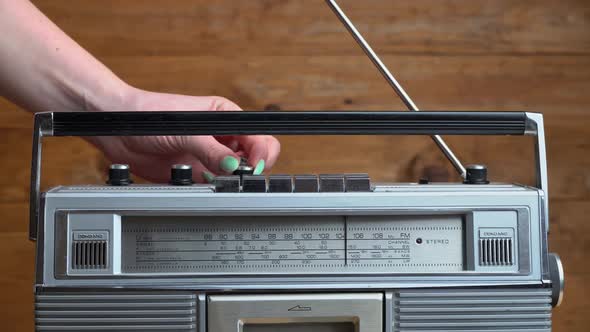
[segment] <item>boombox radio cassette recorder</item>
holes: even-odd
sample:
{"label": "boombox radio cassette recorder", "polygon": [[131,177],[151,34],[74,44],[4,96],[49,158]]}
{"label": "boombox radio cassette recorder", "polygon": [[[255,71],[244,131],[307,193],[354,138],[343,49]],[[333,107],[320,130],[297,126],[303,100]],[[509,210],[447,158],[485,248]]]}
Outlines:
{"label": "boombox radio cassette recorder", "polygon": [[306,331],[550,331],[551,305],[557,305],[562,297],[563,275],[558,257],[547,252],[548,221],[542,116],[530,113],[438,112],[403,113],[399,112],[176,112],[122,113],[46,113],[37,115],[35,156],[39,156],[41,136],[109,135],[252,134],[257,133],[292,134],[528,134],[537,136],[537,187],[488,182],[484,165],[468,166],[464,183],[373,184],[365,174],[276,175],[271,176],[244,174],[217,177],[213,184],[192,184],[190,165],[176,165],[172,168],[170,184],[132,185],[127,165],[112,165],[107,185],[59,186],[39,195],[39,158],[34,158],[31,209],[31,237],[37,241],[35,300],[36,328],[41,331],[209,331],[213,332]]}
{"label": "boombox radio cassette recorder", "polygon": [[[521,112],[90,112],[46,112],[35,116],[31,188],[30,237],[36,241],[35,324],[37,331],[92,331],[305,332],[551,331],[551,308],[561,303],[564,275],[558,256],[548,252],[547,236],[549,229],[546,157],[542,114]],[[430,135],[462,177],[461,183],[373,183],[367,174],[334,174],[254,175],[246,160],[233,175],[217,176],[211,184],[193,184],[191,165],[171,165],[171,178],[168,184],[133,184],[128,165],[111,165],[106,184],[60,186],[40,192],[42,138],[52,136],[238,135],[252,134],[303,135]],[[489,182],[485,165],[463,166],[439,135],[534,135],[536,156],[535,186]],[[327,1],[411,111],[418,109],[333,0]]]}

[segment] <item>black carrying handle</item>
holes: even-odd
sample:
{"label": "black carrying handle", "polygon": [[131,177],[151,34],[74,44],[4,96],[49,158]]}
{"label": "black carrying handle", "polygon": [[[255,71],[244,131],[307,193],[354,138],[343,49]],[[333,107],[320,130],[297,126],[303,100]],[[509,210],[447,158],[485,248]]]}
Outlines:
{"label": "black carrying handle", "polygon": [[[42,138],[46,136],[136,136],[179,135],[248,135],[259,134],[282,135],[533,135],[537,136],[536,152],[537,158],[537,186],[547,194],[547,180],[544,136],[542,115],[536,113],[514,112],[185,112],[172,111],[168,112],[48,112],[36,114],[33,144],[30,196],[30,216],[29,235],[31,239],[36,240],[40,213],[40,190]],[[544,214],[547,223],[548,209],[546,204]]]}
{"label": "black carrying handle", "polygon": [[91,112],[83,112],[63,113],[53,113],[53,136],[115,136],[160,135],[244,135],[259,134],[282,135],[504,135],[524,135],[526,116],[524,112],[303,112]]}

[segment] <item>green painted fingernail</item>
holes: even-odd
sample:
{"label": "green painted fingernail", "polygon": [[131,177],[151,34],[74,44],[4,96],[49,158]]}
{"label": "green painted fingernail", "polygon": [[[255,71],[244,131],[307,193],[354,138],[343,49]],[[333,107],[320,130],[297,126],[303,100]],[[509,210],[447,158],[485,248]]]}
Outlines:
{"label": "green painted fingernail", "polygon": [[257,164],[253,172],[254,175],[261,175],[264,170],[265,166],[265,162],[264,160],[260,160]]}
{"label": "green painted fingernail", "polygon": [[208,183],[212,183],[214,181],[215,177],[212,173],[205,171],[202,172],[202,176]]}
{"label": "green painted fingernail", "polygon": [[237,158],[230,156],[225,156],[220,163],[220,168],[224,171],[230,173],[234,172],[238,167],[239,165],[239,161]]}

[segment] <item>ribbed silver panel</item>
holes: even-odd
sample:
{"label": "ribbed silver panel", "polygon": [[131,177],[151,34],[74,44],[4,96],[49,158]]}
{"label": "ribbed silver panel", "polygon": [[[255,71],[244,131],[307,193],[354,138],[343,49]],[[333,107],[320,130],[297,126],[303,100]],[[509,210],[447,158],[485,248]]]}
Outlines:
{"label": "ribbed silver panel", "polygon": [[483,289],[479,290],[413,290],[401,291],[394,293],[393,306],[393,332],[415,331],[426,332],[441,331],[454,332],[497,331],[510,331],[547,332],[551,331],[551,291],[546,289]]}
{"label": "ribbed silver panel", "polygon": [[52,293],[36,294],[35,313],[36,331],[43,331],[196,331],[197,319],[197,295],[188,293],[165,293],[143,292],[105,293]]}

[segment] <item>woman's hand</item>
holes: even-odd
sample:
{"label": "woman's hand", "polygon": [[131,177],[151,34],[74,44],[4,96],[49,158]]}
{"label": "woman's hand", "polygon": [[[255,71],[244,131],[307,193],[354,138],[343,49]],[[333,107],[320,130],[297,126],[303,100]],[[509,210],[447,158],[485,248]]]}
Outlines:
{"label": "woman's hand", "polygon": [[[102,137],[88,138],[91,142],[104,152],[111,162],[129,164],[133,173],[150,181],[163,183],[168,181],[170,174],[170,167],[175,164],[189,164],[193,166],[193,177],[196,182],[210,182],[214,176],[222,174],[231,174],[239,165],[240,157],[246,157],[250,165],[255,167],[255,174],[260,174],[265,170],[270,169],[276,161],[280,151],[280,145],[277,139],[271,136],[223,136],[219,137],[207,136],[148,136],[144,137]],[[124,104],[116,110],[135,111],[238,111],[242,110],[236,104],[222,97],[199,97],[149,92],[131,88],[131,92],[127,94]]]}
{"label": "woman's hand", "polygon": [[[28,1],[0,0],[0,31],[5,32],[0,40],[0,94],[32,112],[45,111],[240,111],[239,107],[228,100],[218,97],[197,97],[149,92],[131,87],[71,39]],[[241,136],[219,137],[204,136],[184,137],[100,137],[88,138],[113,162],[130,164],[132,172],[148,180],[161,183],[168,181],[171,165],[180,163],[193,165],[195,181],[206,181],[219,174],[229,174],[237,168],[240,157],[245,156],[258,173],[270,168],[276,161],[280,148],[278,141],[270,136]]]}

